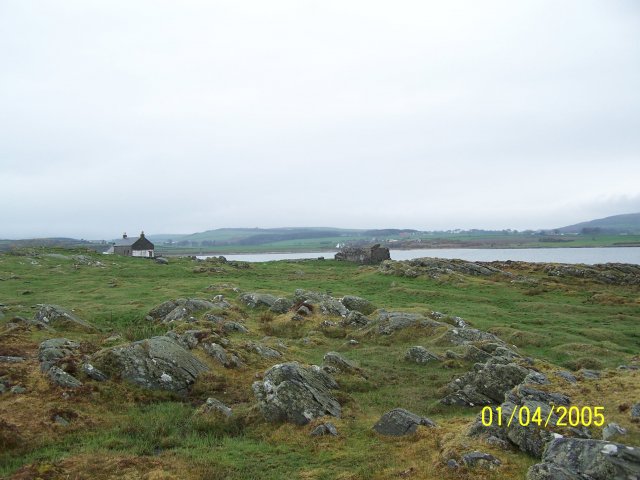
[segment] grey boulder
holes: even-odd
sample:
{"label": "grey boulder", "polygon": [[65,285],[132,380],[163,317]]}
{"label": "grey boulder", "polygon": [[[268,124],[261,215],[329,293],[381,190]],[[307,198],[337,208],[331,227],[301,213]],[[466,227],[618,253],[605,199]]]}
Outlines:
{"label": "grey boulder", "polygon": [[439,360],[438,356],[428,351],[425,347],[419,346],[413,346],[408,349],[405,355],[404,359],[409,362],[414,363],[421,364],[425,364],[430,362]]}
{"label": "grey boulder", "polygon": [[144,388],[166,390],[184,393],[201,373],[208,370],[207,366],[169,337],[163,336],[158,336],[124,345],[101,350],[92,356],[90,363],[110,376],[118,376],[124,380],[140,386]]}
{"label": "grey boulder", "polygon": [[80,381],[60,368],[56,366],[52,366],[47,373],[51,381],[55,384],[61,387],[66,388],[75,388],[79,387],[83,385]]}
{"label": "grey boulder", "polygon": [[330,390],[338,389],[338,385],[332,377],[317,366],[302,367],[297,361],[275,365],[266,371],[263,379],[254,383],[252,388],[258,403],[258,407],[267,421],[274,422],[289,422],[301,425],[309,423],[312,419],[328,415],[336,417],[341,417],[341,406]]}
{"label": "grey boulder", "polygon": [[276,303],[277,298],[273,295],[269,294],[255,293],[245,293],[240,296],[240,301],[247,306],[251,308],[265,307],[270,308]]}
{"label": "grey boulder", "polygon": [[617,443],[597,440],[570,438],[556,438],[549,443],[542,458],[542,463],[534,465],[528,470],[526,480],[586,480],[635,479],[640,478],[640,448],[628,446]]}
{"label": "grey boulder", "polygon": [[351,311],[356,311],[366,315],[373,313],[376,309],[374,305],[369,301],[363,298],[349,295],[344,297],[340,300],[344,307]]}
{"label": "grey boulder", "polygon": [[396,408],[384,414],[373,428],[378,434],[389,436],[402,436],[411,434],[417,431],[417,427],[421,425],[431,427],[435,427],[436,423],[425,417],[421,417],[413,413],[401,408]]}

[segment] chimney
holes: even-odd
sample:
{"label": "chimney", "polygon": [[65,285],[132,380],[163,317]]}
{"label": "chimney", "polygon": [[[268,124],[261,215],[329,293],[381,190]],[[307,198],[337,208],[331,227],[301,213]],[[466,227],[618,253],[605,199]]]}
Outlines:
{"label": "chimney", "polygon": [[127,237],[126,231],[125,234],[124,232],[122,238],[124,239],[128,238]]}
{"label": "chimney", "polygon": [[145,238],[145,236],[144,231],[141,231],[140,238]]}

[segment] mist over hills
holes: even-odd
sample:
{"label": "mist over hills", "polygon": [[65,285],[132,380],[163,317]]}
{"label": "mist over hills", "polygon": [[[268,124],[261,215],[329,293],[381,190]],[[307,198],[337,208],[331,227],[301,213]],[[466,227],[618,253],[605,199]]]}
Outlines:
{"label": "mist over hills", "polygon": [[631,213],[611,216],[599,219],[582,222],[576,224],[563,227],[556,229],[562,233],[624,233],[633,234],[640,233],[640,213]]}

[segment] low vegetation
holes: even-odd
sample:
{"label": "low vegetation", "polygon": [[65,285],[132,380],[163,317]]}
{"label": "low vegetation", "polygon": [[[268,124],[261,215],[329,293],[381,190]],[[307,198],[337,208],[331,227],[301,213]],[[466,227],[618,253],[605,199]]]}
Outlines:
{"label": "low vegetation", "polygon": [[[7,392],[0,394],[0,476],[15,479],[101,478],[154,479],[299,479],[475,478],[498,479],[524,478],[529,467],[540,460],[515,448],[505,450],[466,434],[482,408],[442,405],[446,384],[473,368],[473,361],[462,357],[462,349],[444,341],[443,329],[407,328],[388,335],[377,335],[313,308],[301,318],[291,319],[295,312],[276,313],[260,306],[253,308],[240,300],[242,292],[261,292],[292,299],[297,289],[311,290],[336,298],[351,294],[366,299],[379,310],[415,313],[454,326],[459,316],[471,327],[496,335],[549,377],[551,389],[570,395],[575,405],[604,406],[606,422],[615,422],[628,430],[619,442],[640,446],[640,430],[628,413],[633,403],[640,401],[640,372],[634,369],[638,364],[640,297],[637,285],[615,285],[578,277],[554,276],[534,264],[501,264],[502,274],[477,276],[460,273],[408,276],[384,273],[377,267],[325,260],[287,261],[251,264],[171,258],[166,266],[150,260],[96,254],[77,250],[31,249],[0,255],[0,356],[23,357],[23,362],[0,363],[0,380],[6,381]],[[79,358],[103,348],[164,334],[171,329],[179,335],[190,329],[205,329],[243,359],[241,368],[224,368],[198,348],[191,351],[211,369],[199,376],[187,394],[145,389],[123,381],[84,381],[82,388],[70,390],[51,384],[38,364],[38,345],[48,338],[65,337],[80,344]],[[310,430],[328,419],[314,419],[308,426],[267,422],[257,407],[252,385],[272,365],[286,361],[321,365],[326,352],[338,352],[358,366],[356,373],[335,374],[341,389],[335,393],[342,408],[341,418],[330,418],[340,435],[311,437]],[[439,426],[397,438],[383,437],[371,430],[381,415],[397,406],[430,418]],[[230,306],[195,313],[189,322],[158,323],[147,316],[152,309],[166,300],[195,297],[220,302],[219,294]],[[98,328],[97,332],[60,329],[54,332],[20,320],[33,318],[40,304],[59,304]],[[447,466],[447,461],[479,449],[501,459],[501,466],[489,469]],[[579,369],[602,370],[599,380],[568,385],[550,373],[563,368],[580,377]],[[405,351],[420,344],[445,361],[420,364],[405,361]],[[212,396],[234,409],[230,417],[202,413],[201,407]],[[245,348],[248,343],[261,343],[282,352],[282,358],[267,358]],[[225,330],[211,319],[218,315],[246,327],[248,332]],[[593,438],[601,438],[601,429],[592,428]],[[22,393],[12,393],[9,387],[22,387]]]}

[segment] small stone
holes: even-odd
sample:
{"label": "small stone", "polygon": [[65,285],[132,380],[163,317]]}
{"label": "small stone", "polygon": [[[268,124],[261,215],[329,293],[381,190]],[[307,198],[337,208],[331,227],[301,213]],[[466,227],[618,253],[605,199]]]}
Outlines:
{"label": "small stone", "polygon": [[577,379],[576,378],[573,374],[568,371],[564,370],[556,371],[556,375],[569,383],[573,384],[577,383]]}
{"label": "small stone", "polygon": [[380,434],[390,436],[401,436],[411,434],[416,432],[418,426],[422,425],[430,427],[435,427],[436,425],[433,421],[427,418],[419,416],[402,408],[396,408],[384,414],[374,426],[373,429]]}
{"label": "small stone", "polygon": [[595,370],[583,369],[579,372],[583,374],[582,375],[584,379],[599,379],[601,375],[600,371]]}
{"label": "small stone", "polygon": [[223,330],[228,333],[233,332],[248,333],[248,329],[243,325],[237,322],[233,321],[228,321],[223,324]]}
{"label": "small stone", "polygon": [[26,388],[17,385],[12,387],[11,387],[10,391],[14,394],[22,394],[26,392]]}
{"label": "small stone", "polygon": [[630,412],[631,418],[637,419],[635,418],[640,418],[640,403],[636,403],[631,407]]}
{"label": "small stone", "polygon": [[628,430],[615,423],[610,423],[604,427],[602,433],[602,440],[608,440],[615,436],[620,435],[626,435]]}
{"label": "small stone", "polygon": [[436,361],[440,359],[434,354],[430,352],[425,348],[421,346],[413,346],[408,349],[405,355],[404,360],[413,363],[421,364],[425,364],[431,361]]}
{"label": "small stone", "polygon": [[53,418],[54,421],[59,424],[63,426],[66,426],[70,424],[70,422],[66,419],[63,417],[59,415],[55,415]]}
{"label": "small stone", "polygon": [[103,372],[99,370],[89,363],[83,363],[82,368],[83,372],[90,378],[97,381],[105,381],[108,377]]}
{"label": "small stone", "polygon": [[49,377],[53,383],[61,387],[66,388],[75,388],[79,387],[83,385],[80,381],[57,366],[53,366],[47,372]]}
{"label": "small stone", "polygon": [[326,435],[337,436],[338,434],[336,427],[333,423],[328,422],[323,424],[319,425],[310,432],[310,436],[321,436]]}
{"label": "small stone", "polygon": [[232,416],[232,409],[230,408],[220,401],[212,397],[209,397],[201,408],[202,413],[208,413],[212,412],[215,413],[219,413],[227,417]]}
{"label": "small stone", "polygon": [[481,467],[489,469],[495,468],[497,466],[501,465],[501,461],[492,455],[478,451],[474,451],[466,454],[462,456],[462,461],[466,466],[471,468],[476,467]]}
{"label": "small stone", "polygon": [[17,356],[0,356],[0,363],[19,363],[25,361],[25,358]]}
{"label": "small stone", "polygon": [[455,459],[449,459],[447,462],[447,466],[451,469],[458,469],[460,465],[458,463]]}

